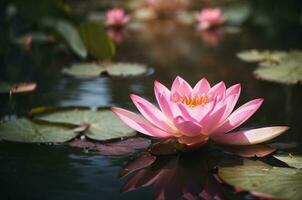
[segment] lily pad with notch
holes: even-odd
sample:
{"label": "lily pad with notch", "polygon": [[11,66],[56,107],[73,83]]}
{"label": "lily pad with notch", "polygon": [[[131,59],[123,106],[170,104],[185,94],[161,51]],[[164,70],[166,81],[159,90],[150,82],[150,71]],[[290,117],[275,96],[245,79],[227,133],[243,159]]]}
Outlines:
{"label": "lily pad with notch", "polygon": [[266,51],[250,50],[248,51],[244,51],[237,54],[240,59],[247,62],[258,62],[258,68],[253,72],[256,78],[268,81],[287,84],[293,84],[302,83],[302,64],[301,66],[302,58],[302,51],[291,51],[287,52],[281,51]]}
{"label": "lily pad with notch", "polygon": [[56,125],[57,124],[42,123],[34,122],[24,118],[20,118],[20,119],[2,122],[0,124],[0,139],[13,142],[34,143],[62,143],[70,140],[76,137],[78,134],[68,127]]}
{"label": "lily pad with notch", "polygon": [[52,111],[48,113],[41,114],[35,117],[35,119],[48,122],[55,123],[69,124],[79,128],[83,133],[87,137],[94,140],[103,141],[114,139],[128,137],[133,136],[137,133],[135,131],[127,126],[122,122],[113,114],[111,110],[104,108],[102,108],[95,110],[80,108],[67,108],[65,109]]}

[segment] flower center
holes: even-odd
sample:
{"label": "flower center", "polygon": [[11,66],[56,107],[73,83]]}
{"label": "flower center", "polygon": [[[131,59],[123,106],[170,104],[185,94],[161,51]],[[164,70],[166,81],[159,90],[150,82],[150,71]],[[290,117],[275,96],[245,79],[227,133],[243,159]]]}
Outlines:
{"label": "flower center", "polygon": [[191,97],[187,95],[183,96],[173,95],[173,100],[176,102],[180,102],[186,105],[187,106],[192,108],[196,106],[203,105],[207,104],[209,101],[210,100],[208,95],[202,94],[203,95],[199,95]]}

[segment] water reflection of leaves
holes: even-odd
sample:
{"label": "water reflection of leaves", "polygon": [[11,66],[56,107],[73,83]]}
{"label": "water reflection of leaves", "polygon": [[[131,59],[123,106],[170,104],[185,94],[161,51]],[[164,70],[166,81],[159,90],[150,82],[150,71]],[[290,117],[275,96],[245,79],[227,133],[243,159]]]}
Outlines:
{"label": "water reflection of leaves", "polygon": [[203,150],[189,154],[181,154],[176,156],[164,157],[158,157],[155,163],[153,163],[150,167],[136,171],[133,176],[129,178],[121,190],[124,192],[128,192],[144,187],[152,185],[154,186],[154,195],[155,199],[178,199],[182,197],[192,199],[200,197],[206,199],[222,199],[223,187],[211,172],[214,167],[218,165],[221,156],[215,154],[213,150],[203,149]]}

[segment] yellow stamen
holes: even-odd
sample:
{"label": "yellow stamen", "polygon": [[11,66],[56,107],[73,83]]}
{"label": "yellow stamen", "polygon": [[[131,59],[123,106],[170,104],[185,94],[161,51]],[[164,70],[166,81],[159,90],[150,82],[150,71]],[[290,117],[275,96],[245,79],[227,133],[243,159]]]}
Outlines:
{"label": "yellow stamen", "polygon": [[189,97],[188,95],[182,96],[174,95],[173,98],[175,102],[180,102],[192,108],[196,106],[203,105],[207,104],[209,101],[209,97],[207,95],[201,94],[203,95],[192,96],[194,97]]}

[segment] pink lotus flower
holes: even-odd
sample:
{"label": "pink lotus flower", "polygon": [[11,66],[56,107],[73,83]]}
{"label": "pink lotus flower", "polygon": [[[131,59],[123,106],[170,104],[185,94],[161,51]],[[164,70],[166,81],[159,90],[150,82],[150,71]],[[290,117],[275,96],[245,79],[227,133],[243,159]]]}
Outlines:
{"label": "pink lotus flower", "polygon": [[126,15],[124,10],[121,8],[114,8],[112,9],[107,11],[106,14],[106,25],[109,26],[120,27],[125,25],[130,19],[130,17]]}
{"label": "pink lotus flower", "polygon": [[225,21],[222,15],[222,12],[220,8],[216,8],[212,9],[213,8],[204,8],[206,9],[202,9],[195,17],[198,23],[198,28],[203,30],[212,28],[220,25]]}
{"label": "pink lotus flower", "polygon": [[142,116],[121,108],[113,107],[112,111],[126,124],[137,131],[150,136],[161,138],[177,138],[178,142],[189,146],[193,145],[195,146],[205,144],[209,138],[219,143],[235,145],[245,145],[261,143],[279,135],[289,128],[285,126],[278,126],[231,132],[234,129],[238,127],[253,115],[258,109],[263,102],[262,98],[252,100],[241,106],[232,112],[240,95],[241,88],[240,84],[233,85],[227,89],[224,82],[220,82],[212,87],[205,78],[201,79],[193,88],[184,80],[178,76],[174,81],[172,85],[171,91],[159,82],[155,81],[154,86],[155,95],[160,108],[159,109],[146,100],[134,94],[130,95],[133,102],[142,115]]}

